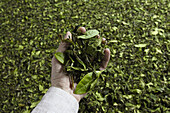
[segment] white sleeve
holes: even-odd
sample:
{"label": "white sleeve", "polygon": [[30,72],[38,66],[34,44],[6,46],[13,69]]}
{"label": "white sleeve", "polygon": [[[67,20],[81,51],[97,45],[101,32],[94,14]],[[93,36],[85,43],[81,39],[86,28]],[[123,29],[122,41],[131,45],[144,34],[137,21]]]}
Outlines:
{"label": "white sleeve", "polygon": [[50,87],[50,88],[47,92],[43,97],[39,104],[35,107],[31,113],[77,113],[79,108],[79,106],[78,102],[75,97],[74,97],[65,91],[59,88],[54,87]]}

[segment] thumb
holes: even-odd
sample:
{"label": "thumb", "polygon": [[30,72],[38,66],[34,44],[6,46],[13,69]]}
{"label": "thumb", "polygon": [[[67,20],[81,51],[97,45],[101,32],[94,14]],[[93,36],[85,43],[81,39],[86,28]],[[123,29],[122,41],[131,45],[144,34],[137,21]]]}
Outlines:
{"label": "thumb", "polygon": [[[57,50],[57,52],[62,52],[62,54],[65,50],[66,51],[70,44],[66,42],[61,42]],[[72,34],[68,31],[64,37],[64,39],[72,39]]]}

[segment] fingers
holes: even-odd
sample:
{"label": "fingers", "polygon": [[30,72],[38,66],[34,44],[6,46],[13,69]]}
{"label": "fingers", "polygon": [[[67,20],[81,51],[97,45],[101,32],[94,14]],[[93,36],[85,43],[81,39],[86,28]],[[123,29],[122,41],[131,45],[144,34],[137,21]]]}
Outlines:
{"label": "fingers", "polygon": [[[104,38],[102,38],[102,42],[100,43],[104,44],[107,44],[107,40]],[[96,35],[96,38],[100,39],[100,35],[98,35],[100,34]]]}
{"label": "fingers", "polygon": [[86,30],[85,27],[79,27],[77,30],[78,34],[79,33],[85,34]]}
{"label": "fingers", "polygon": [[[67,51],[65,50],[69,47],[69,43],[63,42],[61,42],[57,50],[57,52],[62,52]],[[69,32],[68,31],[64,37],[64,39],[71,39],[72,41],[72,34]],[[85,27],[79,27],[77,31],[83,33],[81,34],[85,34],[86,30]]]}
{"label": "fingers", "polygon": [[[63,42],[61,42],[57,50],[57,52],[63,52],[69,47],[69,43]],[[68,31],[64,37],[64,39],[72,39],[72,34],[69,32]]]}
{"label": "fingers", "polygon": [[104,54],[105,54],[101,64],[100,70],[104,70],[107,66],[108,63],[110,59],[110,50],[108,48],[104,50]]}
{"label": "fingers", "polygon": [[[108,63],[110,59],[110,50],[108,48],[104,50],[104,54],[105,54],[100,67],[100,70],[104,70],[107,66]],[[104,38],[102,38],[102,44],[107,44],[107,40]],[[95,36],[98,38],[100,38],[100,35]]]}
{"label": "fingers", "polygon": [[[110,59],[110,50],[108,48],[104,50],[104,54],[105,54],[101,64],[100,70],[104,70],[107,66],[108,63]],[[104,38],[102,38],[102,44],[107,44],[107,40]],[[100,39],[100,35],[97,35],[96,38]]]}
{"label": "fingers", "polygon": [[68,31],[64,37],[64,39],[72,39],[72,34]]}
{"label": "fingers", "polygon": [[107,44],[107,40],[104,38],[102,38],[102,44]]}

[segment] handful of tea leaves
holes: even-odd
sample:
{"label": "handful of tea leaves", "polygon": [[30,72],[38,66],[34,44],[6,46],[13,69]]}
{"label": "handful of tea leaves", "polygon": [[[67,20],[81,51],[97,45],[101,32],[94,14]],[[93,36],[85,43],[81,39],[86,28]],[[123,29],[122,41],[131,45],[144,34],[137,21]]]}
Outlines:
{"label": "handful of tea leaves", "polygon": [[74,87],[74,81],[78,83],[74,93],[77,94],[82,94],[86,93],[92,89],[95,85],[102,71],[96,71],[99,70],[101,61],[103,57],[104,53],[103,54],[104,48],[104,44],[102,44],[102,38],[97,35],[99,35],[99,31],[97,30],[87,30],[84,35],[77,36],[79,35],[78,33],[74,33],[71,41],[70,39],[63,40],[70,44],[69,48],[63,53],[58,52],[56,53],[55,54],[56,59],[60,62],[65,66],[65,72],[66,70],[70,77],[73,85]]}

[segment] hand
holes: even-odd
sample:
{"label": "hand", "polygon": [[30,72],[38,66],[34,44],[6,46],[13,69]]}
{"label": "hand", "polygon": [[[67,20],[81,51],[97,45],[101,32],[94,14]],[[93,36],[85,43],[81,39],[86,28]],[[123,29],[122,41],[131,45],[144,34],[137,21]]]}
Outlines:
{"label": "hand", "polygon": [[[87,94],[83,94],[81,95],[75,94],[73,93],[75,88],[76,88],[76,84],[74,89],[71,88],[71,83],[68,75],[67,72],[65,72],[63,68],[64,68],[64,65],[61,64],[55,57],[56,56],[53,56],[52,61],[52,65],[51,80],[51,84],[52,86],[60,88],[67,92],[76,98],[78,102]],[[102,59],[100,70],[104,70],[107,66],[108,63],[110,59],[110,51],[107,47],[107,50],[106,48],[104,52],[105,54],[103,60]],[[57,50],[57,52],[62,52],[67,51],[65,50],[69,47],[69,43],[63,42],[61,42]],[[69,32],[67,32],[64,38],[64,39],[71,38],[72,40],[72,34]],[[80,27],[80,32],[85,33],[83,32],[87,32],[86,31],[84,27]],[[105,40],[104,37],[103,40]]]}

